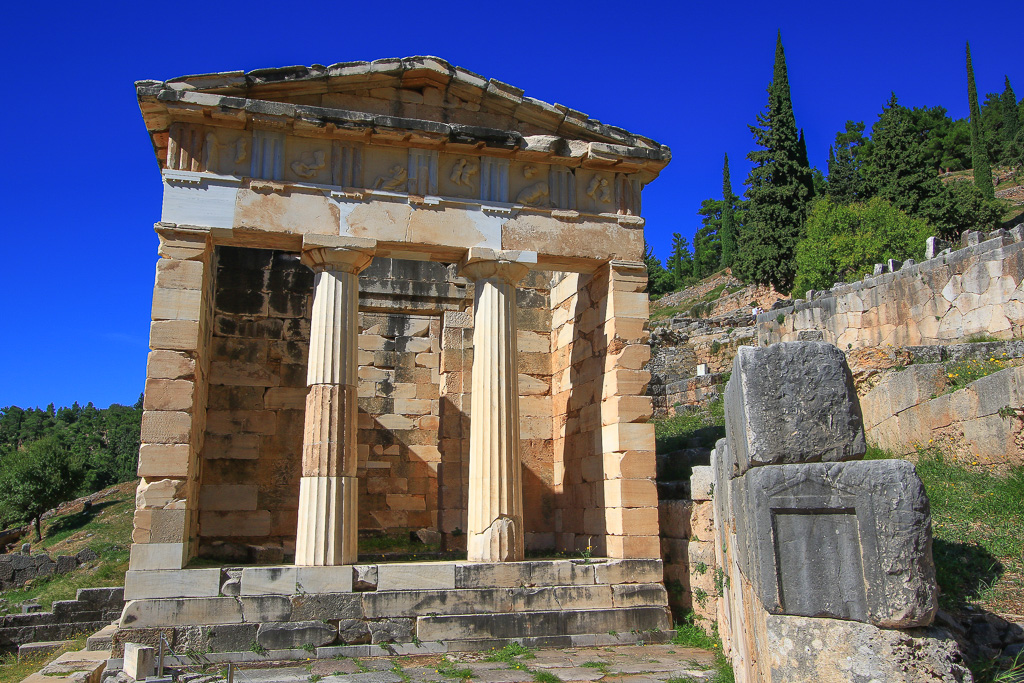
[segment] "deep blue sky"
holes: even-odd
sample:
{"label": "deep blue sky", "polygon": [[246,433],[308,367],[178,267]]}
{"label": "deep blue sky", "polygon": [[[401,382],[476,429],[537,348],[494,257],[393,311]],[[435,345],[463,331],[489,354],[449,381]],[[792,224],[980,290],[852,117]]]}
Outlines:
{"label": "deep blue sky", "polygon": [[696,2],[522,2],[490,3],[311,2],[153,3],[15,3],[5,8],[0,37],[3,70],[0,109],[3,137],[0,291],[4,301],[1,341],[0,406],[134,402],[143,388],[150,302],[157,242],[151,227],[160,215],[160,176],[135,100],[133,81],[208,72],[432,54],[486,76],[509,82],[542,100],[561,103],[672,146],[675,161],[644,193],[648,238],[663,259],[674,230],[691,238],[699,223],[696,212],[702,198],[720,197],[722,154],[729,153],[735,192],[742,195],[752,141],[747,127],[764,105],[771,72],[776,28],[782,29],[798,126],[805,128],[812,164],[823,168],[831,140],[847,119],[874,121],[891,90],[907,105],[942,105],[959,117],[967,110],[963,46],[970,39],[980,93],[1002,90],[1004,73],[1024,96],[1024,64],[1017,35],[1024,20],[1022,0],[832,3]]}

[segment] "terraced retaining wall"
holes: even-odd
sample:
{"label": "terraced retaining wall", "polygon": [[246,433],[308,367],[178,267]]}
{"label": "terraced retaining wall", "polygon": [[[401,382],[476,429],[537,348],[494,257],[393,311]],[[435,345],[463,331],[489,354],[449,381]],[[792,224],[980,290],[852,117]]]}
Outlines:
{"label": "terraced retaining wall", "polygon": [[968,233],[965,238],[969,246],[950,253],[942,253],[922,263],[907,262],[896,271],[882,274],[851,284],[838,284],[827,292],[810,292],[810,299],[798,302],[793,306],[760,314],[757,318],[759,346],[782,341],[797,341],[801,331],[821,330],[824,340],[845,349],[866,346],[899,346],[940,344],[960,341],[976,333],[1003,339],[1021,336],[1024,331],[1024,241],[1024,224],[1009,231],[1000,230],[983,237],[978,233]]}

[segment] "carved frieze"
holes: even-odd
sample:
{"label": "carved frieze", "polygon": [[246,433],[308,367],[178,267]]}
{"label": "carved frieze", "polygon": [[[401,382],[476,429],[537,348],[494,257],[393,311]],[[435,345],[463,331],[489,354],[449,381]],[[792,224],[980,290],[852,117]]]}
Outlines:
{"label": "carved frieze", "polygon": [[549,169],[549,195],[551,206],[557,209],[572,210],[576,208],[576,179],[572,169],[561,166],[551,165]]}
{"label": "carved frieze", "polygon": [[327,165],[327,158],[326,151],[322,149],[318,149],[310,152],[304,152],[294,161],[290,165],[292,172],[299,177],[308,180],[316,178],[319,174]]}

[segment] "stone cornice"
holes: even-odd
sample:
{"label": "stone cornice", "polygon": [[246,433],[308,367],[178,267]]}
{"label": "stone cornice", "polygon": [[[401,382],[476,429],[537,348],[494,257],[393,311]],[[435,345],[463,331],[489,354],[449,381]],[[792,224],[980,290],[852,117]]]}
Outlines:
{"label": "stone cornice", "polygon": [[[193,121],[234,128],[273,127],[301,136],[358,139],[375,144],[409,146],[501,156],[625,172],[642,172],[652,180],[671,159],[670,149],[647,138],[602,123],[567,107],[549,104],[521,95],[523,91],[498,81],[488,80],[435,58],[412,58],[319,67],[300,67],[184,77],[165,82],[140,80],[136,85],[140,106],[162,166],[166,147],[166,132],[173,121]],[[383,115],[354,110],[279,102],[270,98],[299,97],[309,94],[351,91],[352,87],[423,87],[424,83],[456,93],[461,99],[486,105],[492,114],[509,117],[542,134],[527,135],[519,131],[409,117]]]}

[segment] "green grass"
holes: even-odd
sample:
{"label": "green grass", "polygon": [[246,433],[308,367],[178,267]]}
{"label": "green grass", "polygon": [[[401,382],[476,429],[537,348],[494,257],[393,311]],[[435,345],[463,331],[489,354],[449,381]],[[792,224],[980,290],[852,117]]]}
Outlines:
{"label": "green grass", "polygon": [[725,437],[724,416],[724,404],[722,398],[708,404],[705,408],[654,421],[657,453],[661,454],[668,453],[687,447],[687,443],[691,442],[705,448],[712,448],[717,440]]}
{"label": "green grass", "polygon": [[713,632],[711,636],[696,624],[696,615],[691,611],[684,619],[682,623],[676,624],[675,629],[676,633],[671,642],[675,645],[713,651],[715,655],[715,665],[716,675],[712,680],[716,683],[732,683],[736,680],[731,664],[723,651],[722,645],[717,630],[717,624],[713,625]]}
{"label": "green grass", "polygon": [[465,680],[472,676],[472,670],[468,668],[457,668],[454,662],[450,660],[446,657],[442,657],[436,668],[436,672],[446,677]]}
{"label": "green grass", "polygon": [[515,658],[528,659],[532,659],[536,657],[531,649],[518,643],[509,643],[500,649],[494,650],[485,657],[485,661],[492,662],[508,662],[519,661]]}
{"label": "green grass", "polygon": [[1010,367],[1004,359],[991,358],[987,360],[967,360],[948,363],[944,366],[947,377],[947,392],[955,391],[964,387],[976,380],[1004,369]]}
{"label": "green grass", "polygon": [[989,334],[983,333],[976,333],[967,337],[964,343],[983,343],[1005,341]]}
{"label": "green grass", "polygon": [[43,523],[43,540],[32,544],[32,554],[44,552],[52,557],[75,554],[85,548],[90,548],[100,556],[91,569],[81,567],[66,575],[53,575],[34,580],[25,588],[0,592],[0,599],[8,600],[8,606],[0,611],[15,610],[20,603],[30,599],[38,602],[47,610],[53,601],[73,599],[78,589],[92,587],[123,586],[128,564],[135,505],[134,482],[128,482],[108,489],[109,493],[94,503],[90,511],[84,513],[80,506],[67,513],[53,517]]}
{"label": "green grass", "polygon": [[538,683],[562,683],[562,679],[550,671],[532,671],[534,679]]}
{"label": "green grass", "polygon": [[64,653],[84,649],[87,635],[83,635],[55,651],[27,656],[18,661],[17,655],[10,653],[0,653],[0,683],[18,683],[30,675],[38,671],[49,662]]}
{"label": "green grass", "polygon": [[[953,462],[938,448],[921,448],[918,453],[916,468],[929,496],[933,526],[933,553],[940,592],[940,603],[945,609],[958,611],[969,604],[997,613],[1018,614],[1024,612],[1024,537],[1021,532],[1024,515],[1024,467],[1012,468],[1006,476],[994,474],[986,468]],[[893,457],[878,449],[869,449],[868,459]]]}

